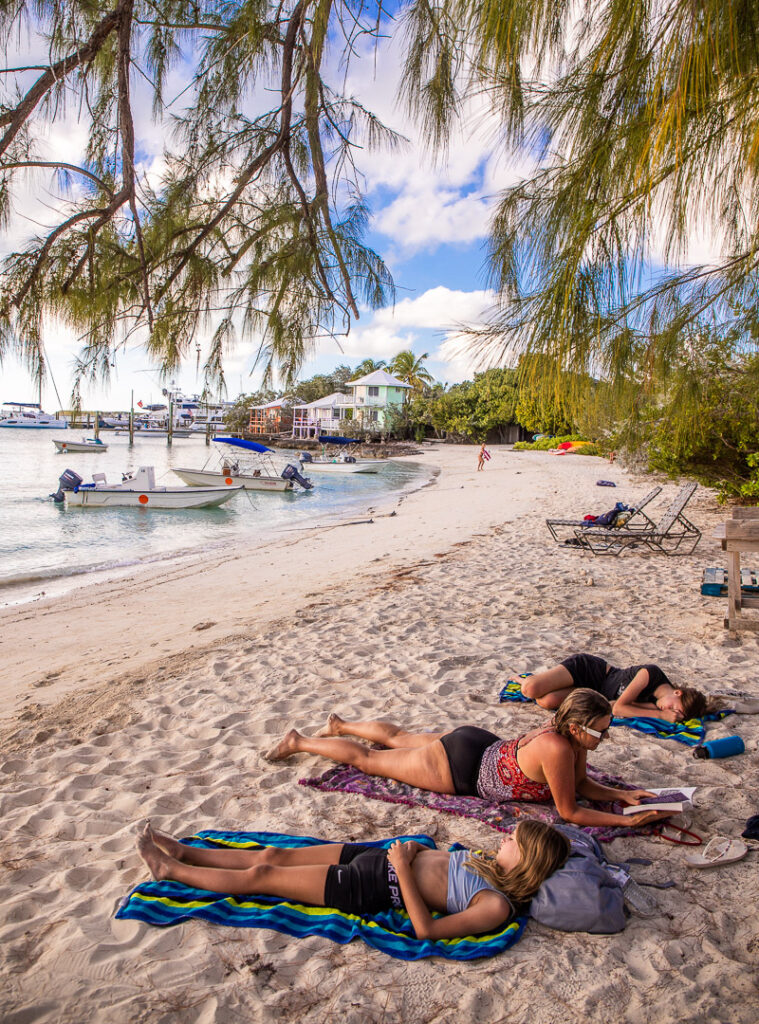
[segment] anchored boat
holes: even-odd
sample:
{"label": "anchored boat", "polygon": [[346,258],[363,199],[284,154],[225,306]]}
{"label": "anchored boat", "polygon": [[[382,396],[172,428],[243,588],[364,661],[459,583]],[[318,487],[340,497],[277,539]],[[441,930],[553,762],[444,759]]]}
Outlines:
{"label": "anchored boat", "polygon": [[[202,469],[173,468],[173,472],[187,484],[194,487],[211,484],[230,486],[241,486],[248,490],[267,491],[292,491],[296,482],[306,490],[313,488],[311,481],[300,473],[297,467],[288,463],[280,473],[273,459],[274,450],[256,442],[229,437],[214,437],[214,443],[226,446],[216,468],[208,468],[209,459]],[[238,452],[230,453],[229,448],[241,450],[249,457],[247,465],[241,466],[234,456]]]}
{"label": "anchored boat", "polygon": [[[361,444],[360,440],[334,436],[327,436],[321,435],[318,439],[323,446],[321,455],[314,457],[308,452],[300,452],[299,457],[302,465],[310,470],[321,472],[345,474],[364,473],[375,473],[390,461],[386,459],[360,459],[350,454],[351,446]],[[327,446],[337,446],[333,454],[328,453]]]}
{"label": "anchored boat", "polygon": [[83,484],[81,476],[68,468],[59,479],[59,490],[51,496],[56,503],[84,507],[123,507],[173,509],[187,509],[220,506],[244,488],[240,485],[231,487],[157,487],[155,483],[155,471],[153,466],[139,468],[136,472],[124,474],[121,484],[108,484],[104,473],[93,474],[93,483]]}
{"label": "anchored boat", "polygon": [[53,439],[53,443],[59,453],[73,452],[77,453],[93,451],[99,452],[103,452],[107,451],[109,446],[98,438],[82,438],[81,441],[73,441],[58,439]]}

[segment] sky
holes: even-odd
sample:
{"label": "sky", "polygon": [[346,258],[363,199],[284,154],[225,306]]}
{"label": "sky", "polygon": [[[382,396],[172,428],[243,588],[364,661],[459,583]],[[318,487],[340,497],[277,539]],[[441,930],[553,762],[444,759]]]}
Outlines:
{"label": "sky", "polygon": [[[450,384],[470,377],[480,366],[464,353],[456,332],[457,324],[480,322],[495,298],[487,288],[485,249],[489,218],[500,189],[515,180],[521,169],[493,146],[496,128],[481,109],[467,108],[467,123],[475,129],[454,134],[445,162],[435,163],[420,139],[420,132],[396,102],[399,62],[398,45],[392,38],[354,62],[347,75],[347,90],[409,141],[397,152],[358,153],[371,215],[367,244],[381,254],[392,274],[397,288],[395,306],[375,311],[364,309],[347,337],[321,340],[316,354],[303,365],[301,378],[328,371],[340,363],[356,365],[365,358],[390,360],[398,351],[411,348],[417,356],[428,353],[427,367],[436,379]],[[146,403],[160,400],[161,389],[171,381],[161,379],[140,345],[118,356],[109,385],[87,383],[82,390],[83,407],[93,409],[127,409],[132,399]],[[14,203],[14,216],[0,243],[3,254],[18,248],[28,236],[50,221],[60,207],[60,185],[48,170],[26,172]],[[76,335],[63,324],[51,322],[44,333],[50,372],[43,389],[43,406],[50,410],[69,407],[73,363],[79,344]],[[79,120],[76,105],[68,103],[50,130],[39,135],[38,148],[46,159],[76,162],[86,141],[86,125]],[[261,372],[254,367],[257,338],[241,338],[225,360],[228,399],[258,388]],[[139,170],[156,182],[164,165],[165,130],[143,113],[136,123]],[[27,369],[12,355],[0,367],[0,402],[37,400],[35,386]],[[171,380],[188,394],[201,390],[202,376],[193,357]],[[37,56],[44,60],[44,44],[33,36],[19,39],[19,64]],[[182,67],[173,74],[166,96],[182,91]],[[135,111],[149,111],[151,105],[135,102]],[[27,89],[37,72],[30,73],[22,82]],[[133,80],[133,90],[140,90],[140,82]],[[202,350],[205,336],[197,338]]]}

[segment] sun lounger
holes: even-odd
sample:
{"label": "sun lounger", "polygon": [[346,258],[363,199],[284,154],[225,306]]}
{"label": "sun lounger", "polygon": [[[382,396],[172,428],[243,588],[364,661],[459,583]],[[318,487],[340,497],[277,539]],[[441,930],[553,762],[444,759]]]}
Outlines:
{"label": "sun lounger", "polygon": [[684,516],[683,510],[697,489],[697,483],[689,483],[682,487],[654,529],[644,530],[630,530],[623,526],[611,529],[598,528],[589,530],[579,528],[574,531],[577,545],[597,555],[618,555],[629,548],[646,549],[668,555],[685,555],[693,553],[701,537],[701,531]]}
{"label": "sun lounger", "polygon": [[[643,510],[661,491],[661,486],[655,487],[639,501],[632,504],[634,510],[625,523],[625,527],[631,531],[650,530],[655,529],[655,524]],[[570,535],[575,530],[579,528],[586,529],[594,529],[593,524],[582,519],[547,519],[546,524],[555,541],[561,543],[562,539],[559,535],[560,530]]]}

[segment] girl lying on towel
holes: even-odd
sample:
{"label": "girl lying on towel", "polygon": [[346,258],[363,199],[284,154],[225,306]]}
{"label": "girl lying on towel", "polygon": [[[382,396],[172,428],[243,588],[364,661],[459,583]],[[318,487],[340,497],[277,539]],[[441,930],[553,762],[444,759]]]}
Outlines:
{"label": "girl lying on towel", "polygon": [[[498,850],[488,854],[431,850],[414,841],[396,841],[389,850],[353,843],[326,844],[304,848],[267,848],[263,850],[211,850],[184,845],[167,834],[152,829],[149,822],[138,839],[138,850],[155,880],[167,879],[212,892],[240,895],[245,894],[271,895],[367,917],[384,910],[406,908],[418,939],[448,939],[494,931],[521,910],[548,877],[566,861],[570,849],[567,838],[547,824],[527,820],[519,823],[513,834],[504,837]],[[441,912],[447,916],[433,918],[431,911]]]}
{"label": "girl lying on towel", "polygon": [[589,688],[601,694],[610,701],[613,715],[619,717],[641,717],[656,718],[675,723],[702,717],[719,709],[719,703],[691,687],[676,688],[658,666],[649,664],[620,669],[609,664],[602,658],[588,654],[576,654],[564,660],[558,666],[530,676],[521,682],[522,693],[546,709],[555,710],[577,688]]}
{"label": "girl lying on towel", "polygon": [[[384,777],[436,793],[476,796],[495,802],[511,801],[554,802],[563,820],[579,825],[641,825],[663,816],[649,809],[628,816],[577,806],[576,793],[592,801],[620,801],[635,806],[652,793],[639,789],[627,790],[608,787],[586,778],[587,751],[594,751],[607,734],[611,721],[611,708],[605,697],[589,689],[574,689],[556,712],[550,726],[532,731],[513,740],[504,740],[484,729],[468,725],[445,733],[409,733],[399,726],[383,721],[349,722],[332,713],[321,736],[307,737],[292,729],[266,756],[271,760],[281,760],[301,751],[316,754],[353,766],[370,775]],[[343,737],[347,733],[392,749],[375,750]]]}

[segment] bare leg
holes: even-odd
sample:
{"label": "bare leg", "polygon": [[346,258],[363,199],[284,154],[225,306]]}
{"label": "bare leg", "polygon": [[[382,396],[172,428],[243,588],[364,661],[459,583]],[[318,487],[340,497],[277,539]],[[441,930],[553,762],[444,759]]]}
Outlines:
{"label": "bare leg", "polygon": [[279,744],[265,755],[271,760],[285,759],[295,753],[306,752],[326,757],[338,762],[352,765],[368,774],[393,779],[420,788],[439,793],[454,794],[453,782],[447,756],[440,740],[433,740],[422,747],[384,750],[374,750],[352,740],[334,737],[306,737],[291,729]]}
{"label": "bare leg", "polygon": [[408,732],[400,726],[390,722],[381,720],[350,722],[333,713],[328,716],[327,724],[316,736],[337,736],[352,735],[393,749],[422,747],[444,736],[445,732],[415,733]]}
{"label": "bare leg", "polygon": [[574,687],[574,680],[566,667],[560,665],[546,671],[537,673],[522,681],[521,686],[522,692],[525,696],[535,700],[541,707],[551,710],[557,709]]}
{"label": "bare leg", "polygon": [[327,864],[314,864],[285,867],[263,864],[241,869],[198,866],[184,863],[169,856],[154,842],[148,826],[138,839],[138,851],[156,881],[168,879],[211,892],[230,894],[253,894],[272,895],[324,906],[324,892],[328,868]]}
{"label": "bare leg", "polygon": [[148,821],[144,832],[160,849],[174,860],[191,865],[217,868],[244,869],[263,864],[270,864],[280,866],[292,866],[326,864],[337,864],[344,844],[322,844],[310,847],[296,848],[283,848],[269,847],[253,850],[218,848],[210,849],[194,847],[181,843],[169,834],[153,828]]}

